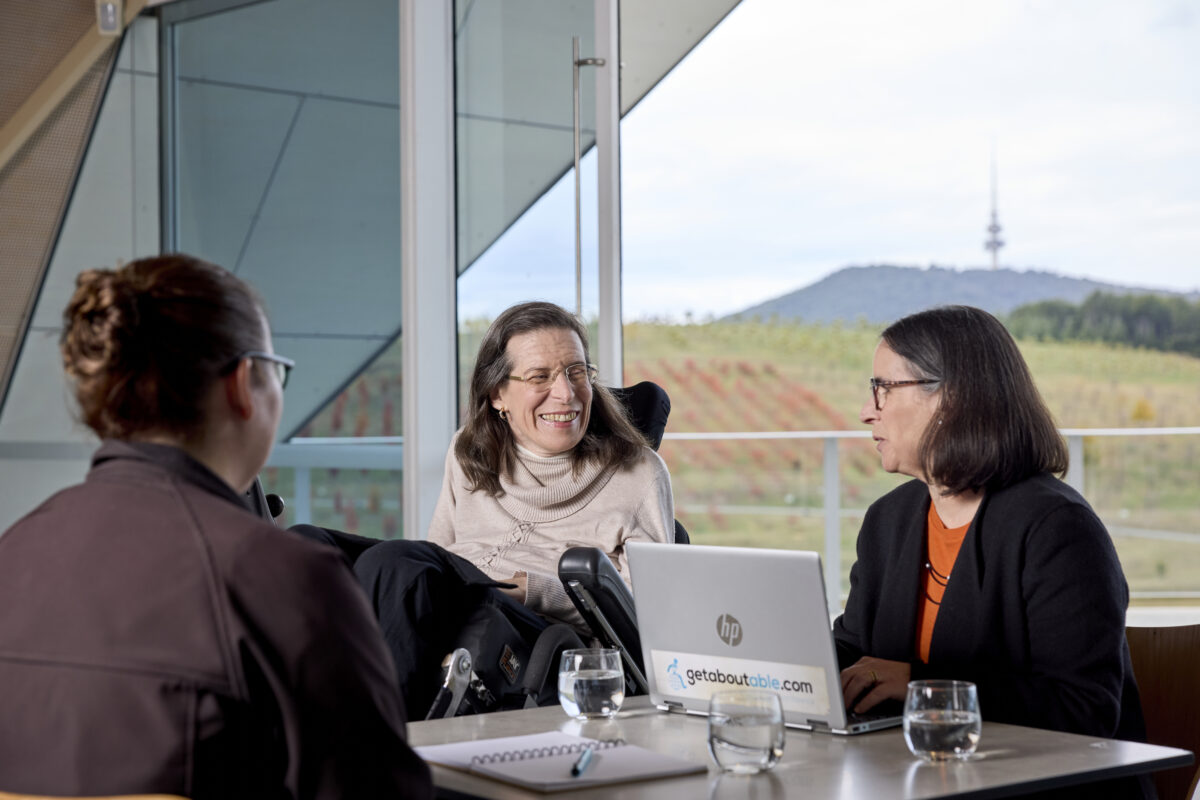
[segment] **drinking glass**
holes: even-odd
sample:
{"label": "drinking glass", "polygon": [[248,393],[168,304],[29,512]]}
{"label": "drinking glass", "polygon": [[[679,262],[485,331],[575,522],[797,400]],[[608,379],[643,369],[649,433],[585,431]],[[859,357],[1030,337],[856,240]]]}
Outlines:
{"label": "drinking glass", "polygon": [[604,717],[612,717],[620,708],[623,702],[625,688],[623,670],[619,650],[611,648],[589,648],[585,649],[571,649],[564,651],[561,658],[558,682],[559,702],[569,716],[582,719]]}
{"label": "drinking glass", "polygon": [[713,760],[722,771],[737,774],[755,774],[772,768],[780,759],[784,750],[785,734],[782,703],[778,694],[770,691],[750,689],[717,690],[710,697],[708,723],[708,749]]}
{"label": "drinking glass", "polygon": [[981,734],[981,717],[975,683],[950,680],[913,681],[908,684],[903,717],[903,728],[906,742],[912,754],[928,761],[937,761],[968,758],[975,750]]}

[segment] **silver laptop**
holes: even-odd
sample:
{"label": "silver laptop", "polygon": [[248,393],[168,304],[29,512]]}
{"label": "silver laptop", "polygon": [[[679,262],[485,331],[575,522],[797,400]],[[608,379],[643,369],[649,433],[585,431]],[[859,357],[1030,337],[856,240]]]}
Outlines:
{"label": "silver laptop", "polygon": [[843,698],[820,559],[816,552],[631,542],[627,549],[644,663],[652,702],[666,710],[705,714],[712,691],[733,686],[774,689],[781,697],[787,726],[845,735],[900,725],[900,716],[848,716]]}

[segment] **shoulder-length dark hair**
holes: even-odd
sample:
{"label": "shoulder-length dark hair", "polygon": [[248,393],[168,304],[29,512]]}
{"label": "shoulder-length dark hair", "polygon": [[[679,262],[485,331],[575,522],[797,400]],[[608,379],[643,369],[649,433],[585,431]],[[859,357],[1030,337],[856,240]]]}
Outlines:
{"label": "shoulder-length dark hair", "polygon": [[942,391],[936,419],[931,421],[921,439],[919,457],[929,483],[952,495],[969,490],[1000,489],[1042,472],[1066,473],[1069,452],[1013,338],[995,316],[970,306],[947,306],[924,311],[899,319],[882,333],[882,342],[911,365],[916,376],[939,381],[929,389]]}
{"label": "shoulder-length dark hair", "polygon": [[[455,455],[464,472],[471,491],[482,490],[493,496],[504,494],[498,479],[511,476],[516,465],[516,444],[509,424],[499,418],[491,403],[492,394],[509,381],[513,366],[507,354],[508,341],[514,336],[546,329],[564,329],[577,334],[583,347],[585,360],[590,363],[587,331],[576,317],[555,304],[535,301],[519,304],[504,311],[489,327],[482,340],[472,375],[465,423],[455,445]],[[640,457],[647,440],[632,424],[624,407],[605,386],[594,384],[588,426],[583,438],[570,454],[576,474],[585,463],[594,461],[606,468],[616,465],[633,465]]]}

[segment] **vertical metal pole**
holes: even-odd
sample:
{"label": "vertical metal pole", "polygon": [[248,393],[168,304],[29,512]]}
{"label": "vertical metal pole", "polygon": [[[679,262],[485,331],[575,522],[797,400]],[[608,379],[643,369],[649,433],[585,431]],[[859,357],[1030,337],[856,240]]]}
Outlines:
{"label": "vertical metal pole", "polygon": [[307,467],[294,467],[294,473],[293,524],[311,524],[312,520],[311,495],[311,469]]}
{"label": "vertical metal pole", "polygon": [[1065,482],[1082,495],[1084,495],[1084,460],[1083,439],[1082,435],[1067,435],[1069,458],[1069,464]]}
{"label": "vertical metal pole", "polygon": [[598,306],[599,314],[596,351],[603,381],[610,386],[624,386],[621,289],[620,100],[619,23],[619,0],[596,0],[596,54],[606,63],[596,71],[596,125],[598,228]]}
{"label": "vertical metal pole", "polygon": [[575,35],[572,39],[573,114],[574,200],[575,242],[576,313],[577,316],[582,317],[582,261],[581,238],[581,177],[580,173],[581,149],[581,107],[580,74],[580,37]]}
{"label": "vertical metal pole", "polygon": [[399,96],[400,100],[400,185],[402,365],[403,486],[402,509],[404,537],[411,539],[424,539],[441,489],[446,453],[457,425],[456,257],[455,253],[454,48],[452,4],[426,0],[400,0]]}
{"label": "vertical metal pole", "polygon": [[161,252],[178,252],[178,226],[176,186],[177,182],[177,171],[176,144],[178,132],[177,97],[177,61],[175,28],[165,15],[160,18],[159,37],[159,94],[161,129],[160,146],[160,242]]}
{"label": "vertical metal pole", "polygon": [[824,473],[825,543],[824,568],[828,607],[831,613],[835,613],[841,608],[840,587],[840,472],[838,438],[825,436],[823,465]]}
{"label": "vertical metal pole", "polygon": [[581,104],[580,71],[581,66],[604,66],[606,59],[593,57],[581,59],[579,54],[580,44],[580,37],[575,35],[572,39],[573,114],[573,132],[575,187],[574,201],[575,207],[575,264],[576,286],[576,315],[582,318],[582,257],[581,234],[581,176],[580,172],[581,150]]}

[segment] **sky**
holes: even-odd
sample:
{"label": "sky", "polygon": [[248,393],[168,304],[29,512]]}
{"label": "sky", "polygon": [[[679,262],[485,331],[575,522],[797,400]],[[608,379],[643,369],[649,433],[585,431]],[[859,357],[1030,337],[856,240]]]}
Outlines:
{"label": "sky", "polygon": [[[621,131],[624,319],[722,315],[805,286],[845,266],[873,264],[974,268],[991,265],[983,245],[990,213],[994,158],[1003,265],[1123,284],[1186,291],[1200,290],[1200,5],[1190,0],[1002,0],[988,4],[955,0],[800,2],[794,0],[745,0],[623,120]],[[538,270],[536,253],[571,232],[560,220],[571,203],[570,175],[508,232],[459,285],[464,313],[526,299],[539,285],[543,296],[573,302],[573,280]],[[529,265],[525,280],[511,278],[516,263]]]}

